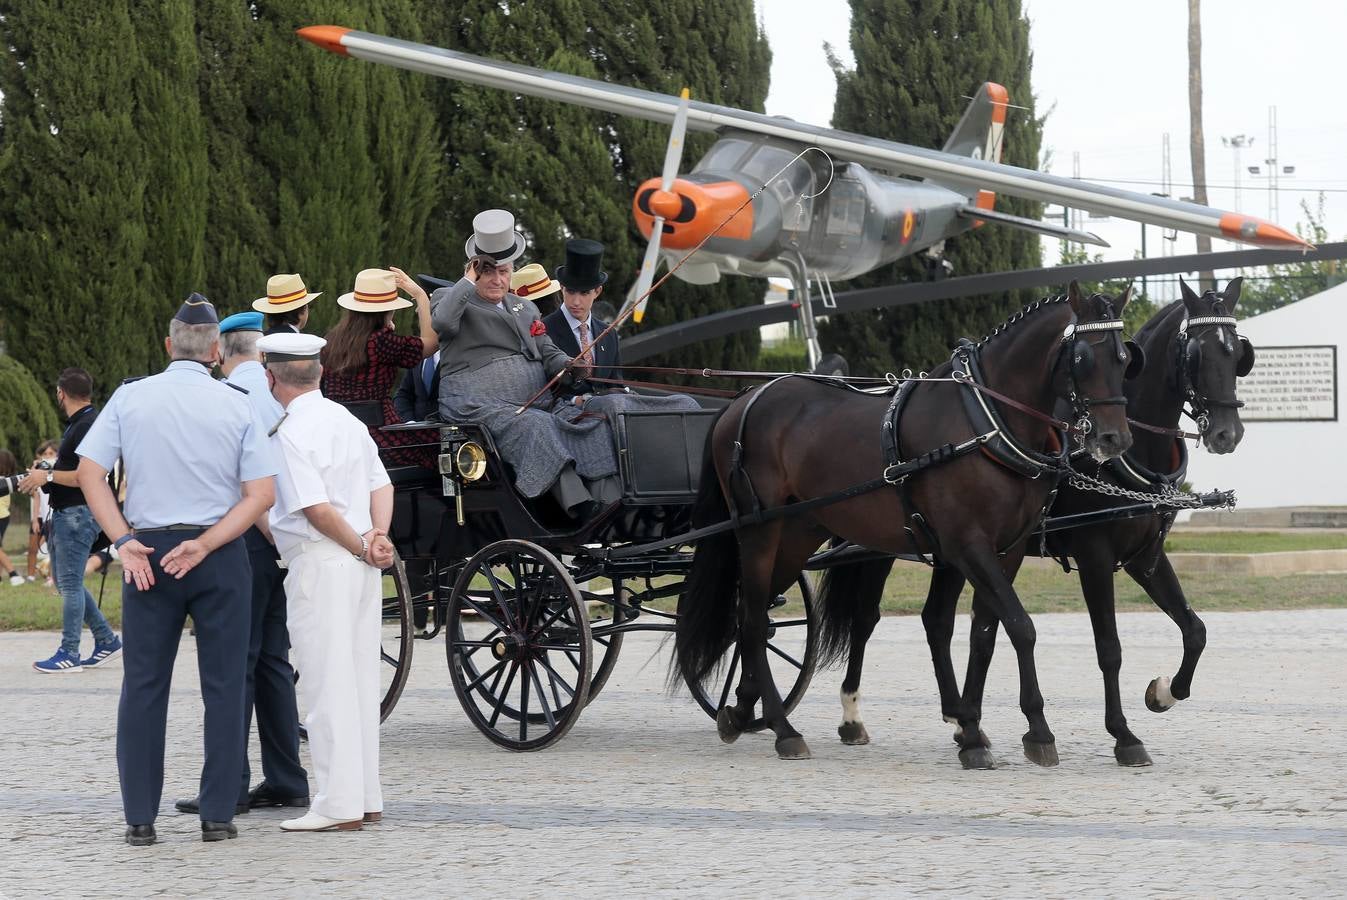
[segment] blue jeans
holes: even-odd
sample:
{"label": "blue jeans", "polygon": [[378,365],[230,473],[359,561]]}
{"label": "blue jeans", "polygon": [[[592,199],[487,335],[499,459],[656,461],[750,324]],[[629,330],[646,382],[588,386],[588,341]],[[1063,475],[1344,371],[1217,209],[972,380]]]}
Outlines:
{"label": "blue jeans", "polygon": [[92,545],[100,532],[92,513],[85,504],[51,511],[51,560],[54,581],[63,599],[63,624],[62,649],[75,656],[79,655],[82,624],[87,624],[98,644],[110,643],[115,636],[84,583],[85,569]]}

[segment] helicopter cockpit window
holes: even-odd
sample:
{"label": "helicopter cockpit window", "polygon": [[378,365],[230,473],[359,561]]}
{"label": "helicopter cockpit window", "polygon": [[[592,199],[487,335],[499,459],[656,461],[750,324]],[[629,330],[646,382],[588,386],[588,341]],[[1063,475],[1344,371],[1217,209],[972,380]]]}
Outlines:
{"label": "helicopter cockpit window", "polygon": [[748,141],[730,138],[718,141],[694,167],[692,171],[697,172],[709,170],[722,173],[739,170],[741,161],[753,145]]}

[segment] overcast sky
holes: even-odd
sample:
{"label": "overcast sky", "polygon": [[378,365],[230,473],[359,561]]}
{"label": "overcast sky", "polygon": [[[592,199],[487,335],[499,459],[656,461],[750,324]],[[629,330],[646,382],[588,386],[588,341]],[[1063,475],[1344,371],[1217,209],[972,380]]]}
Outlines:
{"label": "overcast sky", "polygon": [[[1170,134],[1172,176],[1176,195],[1191,196],[1187,93],[1187,4],[1181,0],[1146,0],[1083,4],[1077,0],[1026,0],[1034,52],[1033,82],[1039,111],[1052,110],[1045,125],[1044,150],[1051,154],[1050,171],[1072,175],[1074,153],[1080,153],[1080,176],[1146,192],[1160,191],[1163,134]],[[1347,132],[1347,106],[1341,94],[1342,58],[1347,51],[1347,5],[1316,0],[1283,0],[1273,3],[1244,0],[1206,0],[1202,12],[1204,101],[1209,203],[1234,209],[1234,153],[1222,145],[1221,136],[1248,135],[1254,144],[1241,152],[1241,167],[1259,163],[1267,172],[1268,106],[1277,105],[1279,165],[1295,165],[1295,176],[1281,179],[1279,224],[1292,228],[1303,219],[1299,201],[1317,202],[1317,189],[1327,190],[1327,226],[1333,240],[1347,236],[1347,168],[1343,163]],[[767,111],[822,126],[830,123],[835,84],[821,45],[828,40],[849,63],[849,4],[844,0],[814,0],[805,16],[796,0],[757,0],[774,55]],[[1102,251],[1105,259],[1132,258],[1140,242],[1140,224],[1114,220],[1084,223],[1114,246]],[[1267,180],[1242,173],[1240,210],[1263,218],[1268,216]],[[1147,228],[1147,256],[1159,255],[1159,228]],[[1172,252],[1195,252],[1193,237],[1181,234]],[[1056,262],[1057,241],[1044,241],[1048,262]],[[1232,247],[1217,240],[1215,250]]]}

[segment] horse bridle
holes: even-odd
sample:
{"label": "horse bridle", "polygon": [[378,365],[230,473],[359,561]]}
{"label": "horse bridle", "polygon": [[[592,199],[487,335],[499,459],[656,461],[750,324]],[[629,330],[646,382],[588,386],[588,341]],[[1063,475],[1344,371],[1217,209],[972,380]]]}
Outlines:
{"label": "horse bridle", "polygon": [[[1201,354],[1200,343],[1190,333],[1191,327],[1214,326],[1220,329],[1221,347],[1229,354],[1235,352],[1223,329],[1228,325],[1243,348],[1243,355],[1236,369],[1236,377],[1242,377],[1251,369],[1254,357],[1253,345],[1236,331],[1237,321],[1236,317],[1219,314],[1189,318],[1186,309],[1176,337],[1178,359],[1176,369],[1179,390],[1190,407],[1185,411],[1197,425],[1199,434],[1205,434],[1210,428],[1210,407],[1217,407],[1238,409],[1245,405],[1241,400],[1206,397],[1199,392],[1195,377],[1200,370]],[[1218,301],[1212,308],[1218,313],[1224,312]]]}
{"label": "horse bridle", "polygon": [[[1068,381],[1068,399],[1072,407],[1072,416],[1077,420],[1073,430],[1082,438],[1092,432],[1091,406],[1112,405],[1126,405],[1128,399],[1122,395],[1093,399],[1085,396],[1078,386],[1078,381],[1088,376],[1093,369],[1094,361],[1094,352],[1089,342],[1080,336],[1084,332],[1109,332],[1112,336],[1118,362],[1128,362],[1128,373],[1132,370],[1134,361],[1144,358],[1139,347],[1130,341],[1124,342],[1119,335],[1125,325],[1119,317],[1101,321],[1082,324],[1074,322],[1066,326],[1061,341],[1062,346],[1059,355],[1069,356],[1065,374]],[[1133,354],[1133,361],[1128,361],[1128,351]]]}

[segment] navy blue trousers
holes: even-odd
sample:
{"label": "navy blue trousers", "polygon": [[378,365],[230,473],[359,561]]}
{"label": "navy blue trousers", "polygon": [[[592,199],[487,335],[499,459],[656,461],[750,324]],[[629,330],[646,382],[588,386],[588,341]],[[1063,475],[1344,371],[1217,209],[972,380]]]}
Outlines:
{"label": "navy blue trousers", "polygon": [[152,548],[155,585],[143,593],[132,584],[123,584],[123,684],[118,713],[117,757],[125,818],[128,825],[153,824],[157,816],[163,787],[166,721],[172,675],[186,617],[190,614],[196,626],[200,683],[204,710],[204,754],[199,801],[202,821],[228,822],[233,820],[243,759],[244,737],[244,700],[250,611],[248,557],[242,538],[218,548],[180,581],[163,572],[158,563],[163,555],[184,541],[199,536],[197,531],[145,531],[139,540]]}
{"label": "navy blue trousers", "polygon": [[278,555],[273,545],[254,526],[244,536],[251,568],[251,630],[248,648],[245,701],[243,776],[239,802],[246,803],[251,777],[247,748],[252,719],[256,714],[263,778],[274,793],[287,798],[307,797],[309,793],[307,776],[299,758],[299,721],[296,700],[294,672],[290,663],[283,570],[277,565]]}

